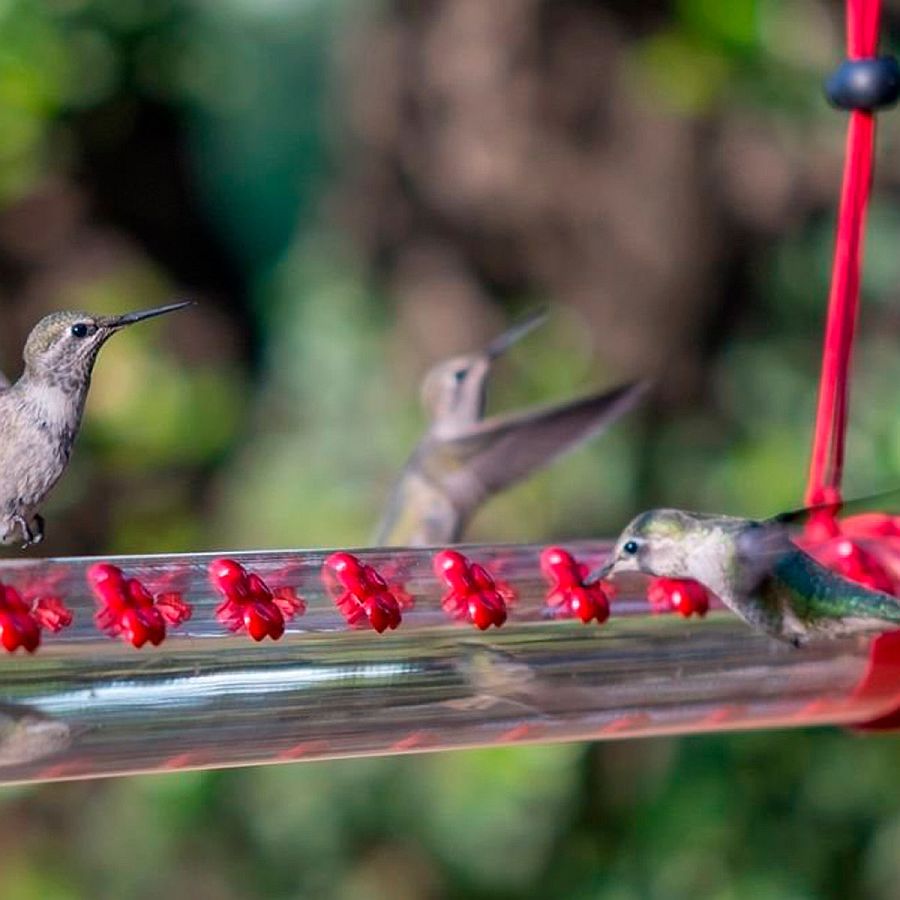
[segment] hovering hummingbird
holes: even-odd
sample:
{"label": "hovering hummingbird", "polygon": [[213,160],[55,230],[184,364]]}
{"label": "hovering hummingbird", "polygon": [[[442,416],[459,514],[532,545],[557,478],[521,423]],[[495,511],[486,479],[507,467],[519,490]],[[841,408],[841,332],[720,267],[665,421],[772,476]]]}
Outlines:
{"label": "hovering hummingbird", "polygon": [[0,703],[0,767],[28,762],[50,755],[66,748],[71,742],[71,729],[66,723],[30,707],[16,704]]}
{"label": "hovering hummingbird", "polygon": [[472,515],[484,501],[605,428],[635,405],[648,386],[642,382],[624,384],[604,393],[592,394],[569,402],[484,419],[487,381],[495,361],[512,345],[546,320],[546,312],[539,311],[494,339],[483,351],[442,361],[428,372],[422,384],[422,400],[431,424],[410,457],[392,493],[374,540],[380,545],[433,545],[457,542]]}
{"label": "hovering hummingbird", "polygon": [[79,428],[97,354],[108,338],[126,326],[191,305],[192,300],[119,316],[95,316],[82,312],[58,312],[45,317],[32,330],[25,345],[23,375],[13,384],[0,384],[0,544],[11,544],[21,539],[25,547],[41,541],[45,524],[37,511],[66,468]]}
{"label": "hovering hummingbird", "polygon": [[696,580],[718,596],[734,612],[759,631],[798,646],[814,636],[839,636],[900,626],[900,601],[888,594],[869,589],[836,574],[813,559],[790,539],[789,525],[807,517],[811,510],[800,510],[758,520],[686,512],[675,509],[657,509],[639,515],[623,530],[606,564],[591,577],[605,579],[620,573],[634,571],[656,576]]}

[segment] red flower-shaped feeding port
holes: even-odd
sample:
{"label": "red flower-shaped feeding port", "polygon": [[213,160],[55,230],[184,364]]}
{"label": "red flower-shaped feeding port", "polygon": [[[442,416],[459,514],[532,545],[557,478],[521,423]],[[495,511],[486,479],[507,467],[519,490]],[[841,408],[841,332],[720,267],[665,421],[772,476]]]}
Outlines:
{"label": "red flower-shaped feeding port", "polygon": [[610,615],[609,595],[600,581],[585,583],[589,573],[589,567],[580,563],[568,552],[560,547],[553,546],[543,549],[540,558],[541,570],[551,585],[547,595],[547,605],[556,617],[579,618],[582,622],[587,623],[594,619],[599,623],[605,622]]}
{"label": "red flower-shaped feeding port", "polygon": [[507,611],[514,609],[518,602],[518,592],[507,579],[506,574],[512,562],[511,557],[501,553],[494,556],[484,567],[491,579],[497,592],[503,601]]}
{"label": "red flower-shaped feeding port", "polygon": [[488,572],[479,564],[471,562],[458,551],[444,550],[436,554],[433,561],[434,573],[450,588],[442,599],[442,608],[455,619],[465,619],[484,631],[492,625],[499,627],[507,620],[507,605]]}
{"label": "red flower-shaped feeding port", "polygon": [[178,592],[166,592],[155,596],[136,578],[127,578],[121,569],[109,563],[99,563],[91,566],[87,572],[87,580],[99,604],[95,617],[96,624],[103,631],[112,636],[120,636],[138,649],[148,642],[155,646],[159,645],[166,636],[167,625],[176,626],[190,618],[192,610]]}
{"label": "red flower-shaped feeding port", "polygon": [[384,563],[378,573],[386,583],[389,590],[399,605],[401,612],[412,610],[415,606],[415,598],[406,588],[405,575],[409,561],[400,556],[396,559]]}
{"label": "red flower-shaped feeding port", "polygon": [[235,560],[221,558],[213,561],[208,570],[211,583],[224,599],[216,609],[216,616],[228,629],[235,632],[243,628],[254,641],[261,641],[267,636],[276,641],[284,634],[285,622],[306,611],[306,604],[293,587],[286,586],[271,590],[259,575],[248,571]]}
{"label": "red flower-shaped feeding port", "polygon": [[56,633],[71,625],[73,618],[73,614],[65,605],[60,597],[53,595],[48,596],[40,596],[30,603],[32,616],[37,619],[42,628]]}
{"label": "red flower-shaped feeding port", "polygon": [[0,583],[0,645],[10,653],[21,647],[31,654],[37,649],[41,640],[41,632],[44,628],[56,632],[72,623],[72,615],[58,596],[41,596],[33,600],[24,598],[16,588]]}
{"label": "red flower-shaped feeding port", "polygon": [[328,557],[323,566],[323,580],[336,606],[349,625],[356,627],[367,624],[380,633],[388,629],[396,629],[401,622],[401,602],[375,568],[363,563],[352,554],[345,552],[335,552]]}
{"label": "red flower-shaped feeding port", "polygon": [[696,581],[657,577],[650,580],[647,590],[647,598],[654,612],[662,613],[674,611],[687,618],[695,614],[701,617],[706,616],[710,604],[708,591]]}

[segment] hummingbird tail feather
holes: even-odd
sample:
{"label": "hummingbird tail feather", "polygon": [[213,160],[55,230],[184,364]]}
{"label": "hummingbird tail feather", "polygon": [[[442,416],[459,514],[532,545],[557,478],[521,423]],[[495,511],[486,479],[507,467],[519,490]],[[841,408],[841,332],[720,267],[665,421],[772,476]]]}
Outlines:
{"label": "hummingbird tail feather", "polygon": [[885,624],[900,626],[900,600],[889,595],[871,591],[866,591],[853,599],[841,616],[845,622],[856,622],[871,627]]}
{"label": "hummingbird tail feather", "polygon": [[892,602],[886,601],[882,604],[883,608],[882,616],[883,620],[900,625],[900,600],[895,600]]}

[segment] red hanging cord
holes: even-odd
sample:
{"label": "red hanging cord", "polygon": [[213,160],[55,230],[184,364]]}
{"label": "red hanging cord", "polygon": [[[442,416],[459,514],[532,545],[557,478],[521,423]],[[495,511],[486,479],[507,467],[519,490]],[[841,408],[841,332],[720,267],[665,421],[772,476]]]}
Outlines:
{"label": "red hanging cord", "polygon": [[[836,517],[842,500],[841,489],[848,418],[850,370],[859,303],[863,235],[872,179],[875,130],[874,109],[895,100],[890,91],[866,94],[866,82],[854,81],[852,71],[850,80],[837,81],[838,94],[833,93],[830,79],[828,96],[838,107],[851,108],[831,281],[819,393],[806,495],[807,506],[824,506],[811,517],[801,542],[818,560],[848,578],[874,589],[900,595],[900,517],[881,515],[852,517],[839,524]],[[881,14],[881,0],[847,0],[847,53],[849,62],[879,62],[876,57]],[[672,608],[684,591],[684,582],[654,578],[648,590],[658,606]],[[843,65],[835,75],[847,74]]]}
{"label": "red hanging cord", "polygon": [[[848,414],[850,366],[859,305],[862,245],[874,164],[875,114],[869,110],[853,109],[850,113],[828,309],[816,420],[806,494],[807,505],[836,504],[813,518],[807,536],[814,542],[832,538],[809,548],[820,561],[870,588],[900,595],[900,579],[896,575],[896,555],[900,538],[900,518],[885,516],[860,516],[846,521],[844,535],[835,518],[840,502]],[[881,0],[847,0],[847,44],[849,61],[876,57],[881,13]],[[873,679],[886,679],[895,686],[900,666],[900,631],[879,636],[872,644],[870,672],[859,688],[865,691]],[[891,729],[900,726],[900,707],[893,713],[866,727]],[[859,545],[858,538],[879,538],[876,544]]]}
{"label": "red hanging cord", "polygon": [[[863,233],[872,180],[875,130],[874,110],[878,104],[855,103],[852,89],[849,98],[853,107],[850,117],[825,337],[818,404],[806,496],[807,506],[827,505],[810,519],[804,539],[812,553],[822,562],[851,579],[873,588],[900,596],[900,575],[896,568],[897,544],[900,540],[900,517],[885,515],[851,517],[838,524],[848,413],[851,357],[858,314]],[[849,64],[875,62],[882,0],[847,0],[847,35]],[[847,79],[846,63],[829,83],[829,97],[843,107],[841,91],[853,82]]]}
{"label": "red hanging cord", "polygon": [[[806,495],[807,505],[840,502],[848,410],[849,376],[854,336],[858,313],[863,234],[872,178],[875,128],[874,113],[854,109],[850,114],[839,216],[838,220],[816,421]],[[847,0],[847,33],[848,57],[853,60],[872,57],[876,55],[881,12],[881,0]]]}

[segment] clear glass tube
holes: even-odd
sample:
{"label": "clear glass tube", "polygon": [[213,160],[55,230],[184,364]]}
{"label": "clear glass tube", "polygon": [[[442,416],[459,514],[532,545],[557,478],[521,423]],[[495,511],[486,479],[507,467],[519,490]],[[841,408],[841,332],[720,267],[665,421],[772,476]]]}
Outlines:
{"label": "clear glass tube", "polygon": [[[281,640],[255,643],[244,633],[231,634],[214,614],[220,601],[207,576],[213,554],[108,559],[153,591],[178,591],[193,607],[192,618],[170,630],[161,645],[136,648],[99,630],[94,622],[96,603],[85,576],[94,559],[2,561],[0,581],[25,593],[51,589],[75,613],[72,627],[46,636],[36,654],[0,653],[0,783],[490,745],[520,741],[556,741],[868,721],[889,711],[891,696],[858,692],[869,660],[869,638],[819,642],[798,650],[756,634],[726,610],[714,607],[704,620],[652,613],[638,583],[614,598],[611,618],[602,625],[549,618],[537,546],[470,546],[461,551],[506,581],[517,595],[505,625],[482,632],[448,617],[440,605],[445,589],[434,576],[432,549],[354,551],[358,558],[401,581],[415,601],[396,630],[379,634],[370,628],[349,627],[321,579],[326,552],[286,551],[232,555],[274,588],[290,586],[307,602],[306,612],[290,621]],[[583,542],[566,545],[583,563],[598,564],[609,545]]]}

